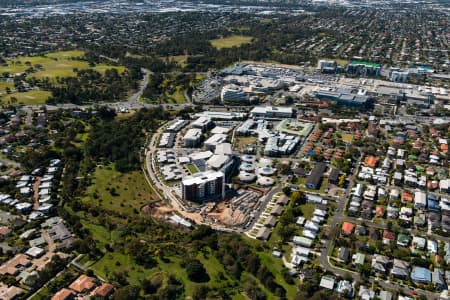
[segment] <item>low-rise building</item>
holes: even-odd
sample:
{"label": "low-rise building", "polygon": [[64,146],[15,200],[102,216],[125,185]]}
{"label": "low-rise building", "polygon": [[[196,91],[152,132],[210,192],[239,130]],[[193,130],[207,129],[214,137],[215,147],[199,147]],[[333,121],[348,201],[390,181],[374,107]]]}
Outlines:
{"label": "low-rise building", "polygon": [[293,115],[293,109],[290,107],[279,107],[268,106],[264,107],[255,107],[250,111],[251,116],[255,119],[272,119],[287,118],[291,118]]}
{"label": "low-rise building", "polygon": [[202,130],[198,128],[190,128],[186,133],[183,139],[185,147],[196,147],[200,144],[202,136]]}

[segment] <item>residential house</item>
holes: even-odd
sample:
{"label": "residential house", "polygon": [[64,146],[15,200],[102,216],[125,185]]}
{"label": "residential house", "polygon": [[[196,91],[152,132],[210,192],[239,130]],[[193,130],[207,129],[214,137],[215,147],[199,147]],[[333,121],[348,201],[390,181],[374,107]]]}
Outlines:
{"label": "residential house", "polygon": [[347,297],[352,298],[353,294],[353,288],[352,283],[346,280],[342,280],[338,282],[336,290],[337,292],[347,298]]}
{"label": "residential house", "polygon": [[388,267],[390,263],[390,259],[386,256],[381,255],[377,254],[374,254],[372,258],[372,265],[371,263],[372,269],[375,273],[386,274]]}
{"label": "residential house", "polygon": [[335,282],[335,278],[330,276],[323,276],[321,279],[319,286],[327,289],[332,290],[334,289]]}
{"label": "residential house", "polygon": [[388,291],[383,290],[379,293],[379,297],[377,297],[381,300],[392,300],[393,298],[393,297],[392,293]]}
{"label": "residential house", "polygon": [[424,250],[426,245],[426,239],[422,237],[416,236],[414,236],[412,241],[412,245],[417,249],[422,250]]}
{"label": "residential house", "polygon": [[430,283],[432,280],[431,275],[431,271],[427,269],[422,267],[414,266],[413,268],[410,276],[412,281],[419,283]]}
{"label": "residential house", "polygon": [[352,223],[348,222],[344,222],[342,225],[342,234],[346,236],[350,236],[352,234],[355,227],[356,226]]}
{"label": "residential house", "polygon": [[436,290],[442,290],[446,288],[446,283],[444,277],[444,271],[438,268],[435,268],[433,272],[431,274],[432,282]]}
{"label": "residential house", "polygon": [[332,168],[328,177],[328,182],[332,184],[337,184],[339,183],[340,171],[338,169],[334,168]]}
{"label": "residential house", "polygon": [[365,255],[361,253],[357,252],[359,253],[357,253],[352,256],[352,260],[355,266],[362,266],[364,263],[365,259]]}
{"label": "residential house", "polygon": [[420,191],[416,191],[415,193],[414,200],[414,206],[419,209],[425,209],[427,205],[427,200],[426,193]]}
{"label": "residential house", "polygon": [[426,217],[424,213],[422,213],[416,216],[414,216],[414,225],[418,227],[424,227],[426,224]]}
{"label": "residential house", "polygon": [[3,275],[8,275],[15,276],[19,274],[24,268],[31,266],[31,262],[27,256],[23,254],[18,254],[0,266],[0,274]]}
{"label": "residential house", "polygon": [[387,206],[387,217],[390,219],[397,219],[399,214],[398,209],[398,208],[391,206]]}
{"label": "residential house", "polygon": [[395,233],[393,233],[387,230],[384,230],[383,233],[383,243],[385,244],[389,244],[394,241],[395,241],[396,235],[395,237]]}
{"label": "residential house", "polygon": [[1,226],[0,229],[0,240],[4,240],[3,239],[10,236],[12,231],[11,230],[10,228],[5,226]]}
{"label": "residential house", "polygon": [[407,234],[400,233],[397,237],[397,245],[405,247],[408,247],[410,242],[410,236]]}
{"label": "residential house", "polygon": [[114,292],[114,286],[108,283],[103,283],[103,284],[96,288],[93,293],[94,297],[95,298],[97,299],[98,298],[102,300],[108,299]]}
{"label": "residential house", "polygon": [[403,279],[407,278],[410,274],[410,266],[408,262],[398,259],[394,259],[393,264],[393,266],[391,270],[391,273],[393,277]]}
{"label": "residential house", "polygon": [[347,262],[349,258],[350,253],[348,248],[344,247],[340,247],[338,253],[338,260],[344,263],[348,263]]}
{"label": "residential house", "polygon": [[92,290],[95,286],[95,278],[82,274],[69,286],[70,289],[78,293],[84,292]]}
{"label": "residential house", "polygon": [[359,299],[364,300],[369,300],[374,299],[375,295],[375,292],[370,288],[364,286],[360,286],[359,292],[358,293]]}
{"label": "residential house", "polygon": [[433,254],[437,254],[438,250],[438,245],[436,241],[430,240],[428,238],[427,243],[427,249],[429,253]]}
{"label": "residential house", "polygon": [[54,295],[51,299],[52,300],[70,300],[75,299],[75,295],[77,295],[72,291],[66,288],[63,288]]}

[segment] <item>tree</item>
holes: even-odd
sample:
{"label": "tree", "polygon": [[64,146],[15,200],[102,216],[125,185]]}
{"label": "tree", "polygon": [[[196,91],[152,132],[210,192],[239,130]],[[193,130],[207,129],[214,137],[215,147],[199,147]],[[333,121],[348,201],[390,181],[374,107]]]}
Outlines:
{"label": "tree", "polygon": [[119,289],[114,293],[113,300],[123,300],[138,299],[139,295],[139,287],[133,286],[126,286]]}
{"label": "tree", "polygon": [[291,194],[291,201],[294,201],[294,204],[299,204],[301,203],[297,203],[303,200],[304,199],[304,195],[299,191],[296,191]]}
{"label": "tree", "polygon": [[244,291],[245,293],[250,299],[255,300],[263,300],[267,299],[266,295],[264,293],[261,289],[258,288],[258,283],[254,280],[249,277],[246,280],[244,283]]}
{"label": "tree", "polygon": [[194,282],[205,282],[209,281],[209,276],[206,271],[206,270],[201,262],[197,259],[192,259],[186,264],[185,268],[189,279]]}
{"label": "tree", "polygon": [[199,300],[206,299],[210,290],[207,286],[203,285],[199,285],[201,286],[196,286],[195,288],[192,296],[193,300]]}
{"label": "tree", "polygon": [[291,194],[291,188],[289,186],[285,186],[282,188],[282,192],[287,196],[290,196]]}

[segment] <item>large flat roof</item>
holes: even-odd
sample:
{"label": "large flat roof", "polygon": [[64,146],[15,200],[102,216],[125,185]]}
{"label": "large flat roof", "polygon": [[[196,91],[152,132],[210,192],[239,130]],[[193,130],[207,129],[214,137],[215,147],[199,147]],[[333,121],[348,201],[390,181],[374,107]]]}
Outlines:
{"label": "large flat roof", "polygon": [[224,175],[222,172],[218,171],[209,170],[204,172],[199,172],[189,176],[184,177],[182,181],[183,185],[201,184],[207,181],[215,180],[215,179],[223,177]]}
{"label": "large flat roof", "polygon": [[372,67],[381,67],[381,65],[376,63],[367,62],[361,61],[350,61],[349,65],[360,65]]}
{"label": "large flat roof", "polygon": [[265,113],[272,112],[289,113],[293,113],[292,107],[283,107],[265,106],[257,106],[252,109],[251,113]]}

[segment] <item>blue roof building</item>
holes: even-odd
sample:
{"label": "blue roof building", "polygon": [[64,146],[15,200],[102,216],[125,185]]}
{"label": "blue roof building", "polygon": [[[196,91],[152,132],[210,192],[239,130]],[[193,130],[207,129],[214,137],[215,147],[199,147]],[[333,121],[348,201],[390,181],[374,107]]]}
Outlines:
{"label": "blue roof building", "polygon": [[414,266],[413,268],[410,276],[413,281],[421,283],[427,283],[431,282],[431,271],[425,268],[421,267]]}
{"label": "blue roof building", "polygon": [[434,200],[428,199],[428,209],[431,211],[440,211],[440,204],[439,202]]}

